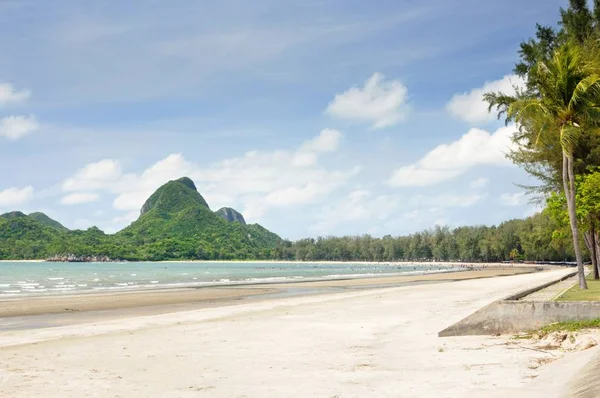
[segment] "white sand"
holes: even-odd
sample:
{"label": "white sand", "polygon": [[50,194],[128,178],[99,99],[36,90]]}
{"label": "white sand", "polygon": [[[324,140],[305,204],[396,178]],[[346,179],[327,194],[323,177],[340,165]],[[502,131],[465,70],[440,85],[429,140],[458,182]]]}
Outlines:
{"label": "white sand", "polygon": [[[200,310],[99,322],[95,324],[0,333],[0,397],[329,397],[459,397],[471,394],[474,389],[492,391],[496,388],[519,388],[540,371],[530,368],[536,359],[546,358],[547,354],[504,345],[504,339],[487,337],[437,338],[437,332],[493,301],[528,287],[547,282],[572,270],[566,269],[531,274],[439,284],[390,288],[320,296],[282,299]],[[519,397],[519,393],[511,393],[511,398]]]}

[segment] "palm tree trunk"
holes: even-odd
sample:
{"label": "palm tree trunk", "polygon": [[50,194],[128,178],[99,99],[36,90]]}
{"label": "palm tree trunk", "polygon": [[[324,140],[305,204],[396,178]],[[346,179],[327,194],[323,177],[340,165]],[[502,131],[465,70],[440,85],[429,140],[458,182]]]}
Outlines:
{"label": "palm tree trunk", "polygon": [[587,285],[586,281],[581,251],[579,243],[579,232],[577,222],[575,197],[575,186],[572,155],[568,154],[563,150],[563,182],[565,194],[567,201],[567,205],[574,246],[574,249],[577,265],[579,281],[579,288],[583,290],[587,289]]}
{"label": "palm tree trunk", "polygon": [[597,237],[595,229],[595,226],[592,222],[591,233],[591,243],[592,249],[591,254],[593,269],[594,279],[596,280],[600,280],[600,275],[598,263],[597,242]]}
{"label": "palm tree trunk", "polygon": [[596,236],[595,227],[592,220],[591,226],[589,231],[584,232],[584,240],[590,254],[592,264],[592,268],[595,281],[596,280],[600,279],[600,275],[598,267],[597,243]]}
{"label": "palm tree trunk", "polygon": [[599,276],[600,274],[600,237],[598,232],[596,229],[594,237],[595,246],[596,262],[597,266],[599,269]]}

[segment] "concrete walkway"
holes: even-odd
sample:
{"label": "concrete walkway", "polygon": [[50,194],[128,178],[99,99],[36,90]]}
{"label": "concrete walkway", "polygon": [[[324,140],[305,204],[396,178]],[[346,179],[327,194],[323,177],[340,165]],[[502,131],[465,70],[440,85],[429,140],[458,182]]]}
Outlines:
{"label": "concrete walkway", "polygon": [[552,285],[544,289],[538,291],[521,299],[523,301],[553,301],[560,295],[570,288],[578,282],[578,276],[576,275],[572,277],[565,280]]}

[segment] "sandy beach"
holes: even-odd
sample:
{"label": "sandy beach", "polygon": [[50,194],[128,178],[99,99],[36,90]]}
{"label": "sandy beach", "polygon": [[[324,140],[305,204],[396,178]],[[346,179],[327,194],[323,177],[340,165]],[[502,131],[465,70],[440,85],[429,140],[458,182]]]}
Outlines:
{"label": "sandy beach", "polygon": [[[156,308],[161,306],[132,306],[130,312],[111,317],[93,318],[70,325],[9,330],[0,333],[0,396],[5,397],[189,397],[452,397],[471,396],[475,390],[481,396],[498,388],[521,388],[540,372],[538,360],[545,354],[516,346],[503,337],[469,337],[437,338],[439,331],[493,301],[526,288],[552,280],[571,271],[564,269],[491,278],[493,270],[485,269],[468,279],[466,273],[428,275],[439,280],[419,281],[404,277],[389,282],[362,279],[335,282],[341,284],[335,294],[319,294],[282,297],[272,294],[290,286],[269,285],[243,289],[269,289],[265,297],[230,301],[236,297],[222,290],[222,302],[194,309],[193,303],[167,313],[135,312],[142,308]],[[304,288],[323,288],[324,281],[304,284]],[[11,304],[4,303],[3,311],[8,311]]]}

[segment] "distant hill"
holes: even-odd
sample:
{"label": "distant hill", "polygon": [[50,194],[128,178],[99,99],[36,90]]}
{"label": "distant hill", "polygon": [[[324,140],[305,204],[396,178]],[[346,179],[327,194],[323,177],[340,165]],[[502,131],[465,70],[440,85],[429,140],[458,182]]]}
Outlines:
{"label": "distant hill", "polygon": [[31,259],[44,258],[46,254],[54,250],[66,249],[63,234],[55,228],[45,224],[32,217],[28,216],[21,212],[16,211],[0,215],[0,259]]}
{"label": "distant hill", "polygon": [[64,232],[68,231],[69,229],[65,227],[60,223],[41,212],[33,212],[35,213],[30,213],[28,216],[38,221],[59,231]]}
{"label": "distant hill", "polygon": [[257,224],[247,225],[242,215],[234,210],[213,212],[190,178],[184,177],[167,183],[155,191],[142,206],[139,218],[126,228],[113,235],[108,235],[95,227],[71,231],[43,213],[33,213],[29,215],[16,211],[0,215],[0,259],[39,259],[70,254],[81,257],[107,256],[114,259],[139,260],[198,259],[266,259],[282,242],[280,237]]}
{"label": "distant hill", "polygon": [[243,225],[247,225],[246,224],[245,220],[242,214],[231,208],[227,207],[223,207],[215,212],[217,215],[229,222],[237,222]]}
{"label": "distant hill", "polygon": [[22,212],[18,211],[11,211],[13,212],[8,212],[1,215],[0,216],[1,218],[8,219],[24,218],[28,216]]}

